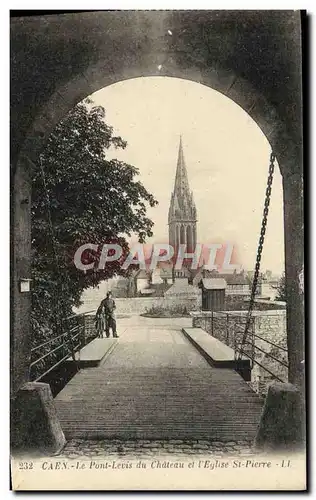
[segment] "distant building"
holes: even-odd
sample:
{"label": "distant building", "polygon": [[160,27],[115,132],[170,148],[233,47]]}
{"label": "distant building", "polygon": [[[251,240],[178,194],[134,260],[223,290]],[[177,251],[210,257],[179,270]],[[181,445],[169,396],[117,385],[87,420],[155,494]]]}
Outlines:
{"label": "distant building", "polygon": [[134,278],[136,282],[136,289],[137,293],[141,292],[150,287],[150,273],[147,271],[142,269],[138,271],[137,271]]}
{"label": "distant building", "polygon": [[159,269],[161,281],[165,284],[172,284],[173,282],[173,277],[172,268],[170,267],[165,267]]}
{"label": "distant building", "polygon": [[251,292],[249,282],[243,273],[230,273],[232,274],[224,273],[219,273],[217,278],[222,278],[226,281],[227,285],[226,290],[226,295],[234,295],[249,296]]}
{"label": "distant building", "polygon": [[184,281],[180,279],[175,281],[175,282],[164,294],[166,297],[173,298],[177,300],[182,299],[191,299],[194,303],[196,305],[200,304],[201,298],[201,290],[197,287],[193,286]]}
{"label": "distant building", "polygon": [[195,275],[193,279],[193,285],[199,286],[202,279],[220,279],[225,280],[226,284],[226,290],[225,288],[226,295],[239,295],[245,297],[249,297],[251,292],[249,279],[245,275],[244,273],[220,273],[214,270],[210,271],[204,269],[200,269]]}
{"label": "distant building", "polygon": [[[180,137],[177,165],[174,187],[171,198],[168,216],[169,234],[169,243],[175,250],[175,255],[180,244],[185,244],[188,253],[195,250],[197,239],[197,232],[196,228],[197,218],[197,214],[192,191],[190,191],[186,166],[183,151],[182,138]],[[182,271],[174,270],[174,279],[184,279],[188,282],[188,276]]]}
{"label": "distant building", "polygon": [[260,289],[260,297],[265,298],[271,300],[275,300],[275,299],[278,294],[278,286],[280,278],[281,277],[273,275],[271,271],[267,271],[261,275]]}
{"label": "distant building", "polygon": [[219,311],[225,309],[225,292],[227,285],[225,279],[221,278],[202,278],[199,285],[202,291],[202,310],[207,311]]}
{"label": "distant building", "polygon": [[151,271],[150,282],[152,287],[152,285],[155,285],[162,284],[163,282],[163,280],[161,274],[161,269],[158,267],[155,268],[155,269]]}
{"label": "distant building", "polygon": [[264,274],[263,272],[263,278],[268,281],[268,282],[272,280],[272,271],[270,270],[266,270]]}

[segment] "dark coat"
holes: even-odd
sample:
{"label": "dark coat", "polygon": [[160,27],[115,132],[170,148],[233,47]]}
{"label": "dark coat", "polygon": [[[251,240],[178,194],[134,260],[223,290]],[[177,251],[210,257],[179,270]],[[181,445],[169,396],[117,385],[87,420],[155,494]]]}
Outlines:
{"label": "dark coat", "polygon": [[115,302],[113,299],[107,297],[107,298],[103,299],[100,304],[96,313],[95,320],[95,327],[97,331],[99,336],[102,336],[102,332],[107,329],[106,328],[108,319],[109,320],[114,319],[114,312],[116,308]]}

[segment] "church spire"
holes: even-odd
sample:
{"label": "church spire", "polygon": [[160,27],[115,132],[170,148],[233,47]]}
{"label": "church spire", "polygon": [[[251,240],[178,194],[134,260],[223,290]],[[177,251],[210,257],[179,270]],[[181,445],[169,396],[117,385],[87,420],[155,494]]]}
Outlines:
{"label": "church spire", "polygon": [[176,173],[173,192],[171,196],[171,200],[169,212],[169,223],[173,220],[185,220],[192,221],[196,220],[196,210],[193,198],[193,194],[190,190],[189,185],[186,165],[184,156],[182,140],[182,136],[180,136]]}
{"label": "church spire", "polygon": [[178,155],[174,187],[171,197],[168,219],[169,231],[169,244],[175,248],[179,247],[180,244],[185,244],[189,252],[196,247],[196,228],[197,216],[195,204],[193,198],[193,193],[190,191],[186,166],[185,161],[182,141],[182,137],[180,136]]}
{"label": "church spire", "polygon": [[190,195],[190,191],[189,186],[186,166],[184,157],[182,141],[182,137],[180,134],[180,140],[179,145],[177,165],[175,180],[174,189],[174,193],[181,197]]}

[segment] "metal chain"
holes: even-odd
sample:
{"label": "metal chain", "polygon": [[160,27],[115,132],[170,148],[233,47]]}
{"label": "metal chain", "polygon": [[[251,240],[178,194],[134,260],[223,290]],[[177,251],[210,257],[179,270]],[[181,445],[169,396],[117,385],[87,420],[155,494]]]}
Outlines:
{"label": "metal chain", "polygon": [[271,151],[270,157],[270,161],[268,178],[267,183],[262,221],[260,235],[259,239],[257,252],[255,269],[253,281],[248,312],[246,321],[245,328],[239,350],[238,361],[242,358],[243,347],[247,339],[249,328],[251,323],[254,304],[258,281],[260,269],[261,258],[262,254],[265,235],[266,231],[267,221],[269,210],[273,178],[274,170],[274,166],[276,155]]}

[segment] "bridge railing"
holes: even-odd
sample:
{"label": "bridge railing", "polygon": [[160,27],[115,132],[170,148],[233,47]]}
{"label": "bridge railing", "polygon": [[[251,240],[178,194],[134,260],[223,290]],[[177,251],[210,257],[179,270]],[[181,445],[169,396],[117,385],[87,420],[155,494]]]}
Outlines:
{"label": "bridge railing", "polygon": [[80,358],[80,349],[86,344],[84,316],[95,311],[88,311],[81,314],[75,314],[65,318],[61,322],[60,327],[61,333],[58,334],[35,346],[31,349],[30,380],[35,381],[39,381],[50,374],[54,370],[55,370],[71,356],[75,362],[75,353],[79,351]]}
{"label": "bridge railing", "polygon": [[[242,334],[244,332],[238,331],[236,333],[235,358],[240,354],[249,358],[251,363],[251,368],[253,368],[255,364],[268,373],[272,378],[281,382],[286,382],[287,380],[288,363],[284,358],[287,358],[288,350],[284,347],[273,342],[251,331],[248,335],[246,340],[242,343],[237,340],[239,336],[238,333]],[[275,365],[279,365],[285,368],[283,377],[279,374],[279,370],[275,370],[276,366]],[[263,346],[257,344],[256,339],[258,339]],[[264,360],[265,364],[259,361]],[[281,352],[284,355],[283,359]],[[273,370],[274,365],[274,371]]]}
{"label": "bridge railing", "polygon": [[[234,349],[236,361],[240,355],[244,356],[250,360],[251,368],[258,366],[262,370],[267,373],[272,380],[277,380],[281,382],[287,382],[288,368],[288,351],[286,347],[276,342],[270,338],[266,338],[264,328],[260,329],[260,334],[256,330],[256,326],[255,317],[252,318],[246,340],[242,343],[242,339],[245,329],[246,319],[245,315],[220,311],[215,311],[211,317],[211,324],[209,329],[205,328],[211,334]],[[217,327],[216,318],[222,318],[220,332],[216,331]],[[264,317],[271,316],[275,317],[275,313],[269,315],[265,310]],[[286,339],[283,340],[285,345]]]}

